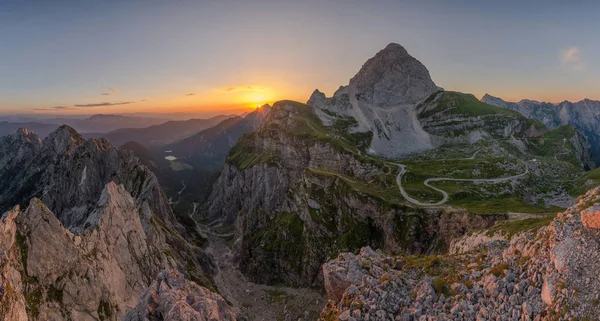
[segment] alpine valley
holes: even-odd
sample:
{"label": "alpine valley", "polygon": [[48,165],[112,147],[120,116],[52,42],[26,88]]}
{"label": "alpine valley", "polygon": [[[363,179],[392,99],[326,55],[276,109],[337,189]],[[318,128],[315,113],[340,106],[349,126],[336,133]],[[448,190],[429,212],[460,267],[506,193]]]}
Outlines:
{"label": "alpine valley", "polygon": [[527,101],[512,103],[487,95],[480,100],[471,94],[447,91],[435,84],[426,67],[399,44],[390,44],[368,60],[350,80],[330,97],[316,89],[305,103],[287,100],[259,107],[249,114],[157,123],[143,118],[149,125],[81,135],[69,125],[44,129],[43,137],[22,127],[0,138],[0,262],[0,320],[482,320],[591,320],[600,315],[600,170],[595,169],[600,162],[600,102],[588,100],[556,104]]}

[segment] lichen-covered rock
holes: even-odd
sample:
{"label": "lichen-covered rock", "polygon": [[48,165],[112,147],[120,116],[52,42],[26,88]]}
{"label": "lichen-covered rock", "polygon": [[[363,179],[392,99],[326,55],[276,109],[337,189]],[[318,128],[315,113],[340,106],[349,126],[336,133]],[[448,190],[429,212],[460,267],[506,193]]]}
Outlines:
{"label": "lichen-covered rock", "polygon": [[208,321],[236,321],[236,315],[232,312],[231,308],[223,298],[219,295],[186,279],[181,273],[175,270],[161,271],[156,278],[156,279],[142,295],[139,300],[139,304],[125,315],[122,320],[127,321]]}
{"label": "lichen-covered rock", "polygon": [[592,229],[600,229],[600,205],[595,205],[581,212],[581,220],[584,227]]}

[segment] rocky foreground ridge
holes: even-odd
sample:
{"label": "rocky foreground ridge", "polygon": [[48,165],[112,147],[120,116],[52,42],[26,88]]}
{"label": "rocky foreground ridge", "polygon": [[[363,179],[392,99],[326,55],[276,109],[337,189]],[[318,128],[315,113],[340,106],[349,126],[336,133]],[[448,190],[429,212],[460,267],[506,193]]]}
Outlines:
{"label": "rocky foreground ridge", "polygon": [[[208,287],[213,286],[210,276],[214,271],[214,262],[201,249],[203,239],[192,229],[179,224],[153,174],[129,152],[117,150],[107,140],[85,140],[69,126],[62,126],[42,141],[33,133],[21,128],[16,134],[0,137],[0,180],[6,188],[0,191],[0,203],[4,206],[12,201],[13,206],[0,218],[0,320],[119,320],[129,311],[137,306],[140,297],[163,270],[175,271],[179,285],[155,300],[154,306],[167,307],[177,298],[198,292],[208,300],[217,300],[219,296],[183,278],[187,278]],[[166,320],[161,313],[150,313],[152,320]],[[198,312],[207,320],[211,314],[208,307]]]}
{"label": "rocky foreground ridge", "polygon": [[322,320],[595,320],[600,313],[600,277],[600,186],[579,197],[572,207],[559,214],[549,226],[516,235],[509,241],[493,241],[465,254],[417,257],[390,256],[364,247],[359,254],[345,253],[323,266],[325,285],[330,301],[321,316]]}

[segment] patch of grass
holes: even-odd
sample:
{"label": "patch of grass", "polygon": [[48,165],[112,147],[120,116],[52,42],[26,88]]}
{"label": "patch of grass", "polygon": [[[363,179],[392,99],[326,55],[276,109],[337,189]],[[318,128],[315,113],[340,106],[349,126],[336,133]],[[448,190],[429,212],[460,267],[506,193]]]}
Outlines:
{"label": "patch of grass", "polygon": [[39,316],[39,307],[42,301],[43,294],[40,287],[37,287],[33,290],[27,290],[24,295],[27,314],[35,319]]}
{"label": "patch of grass", "polygon": [[593,187],[600,185],[600,167],[593,170],[584,173],[574,182],[573,187],[569,190],[569,194],[573,196],[578,196],[583,194]]}
{"label": "patch of grass", "polygon": [[[406,204],[395,182],[389,187],[371,183],[364,182],[343,174],[336,172],[323,169],[309,168],[308,170],[313,174],[334,177],[338,178],[351,189],[356,192],[362,193],[373,197],[389,204]],[[390,177],[395,176],[393,173]]]}
{"label": "patch of grass", "polygon": [[289,298],[286,292],[281,290],[275,289],[268,289],[264,291],[267,292],[269,301],[273,303],[287,303],[289,299]]}
{"label": "patch of grass", "polygon": [[508,264],[504,263],[500,264],[499,264],[490,269],[490,274],[491,274],[497,277],[503,277],[505,274],[505,270],[511,269],[510,268],[510,266]]}
{"label": "patch of grass", "polygon": [[49,301],[53,301],[55,302],[62,303],[63,299],[63,290],[55,287],[52,283],[47,290],[46,296]]}
{"label": "patch of grass", "polygon": [[444,278],[438,277],[433,279],[433,287],[437,295],[440,296],[442,293],[445,297],[449,297],[453,294],[448,283]]}
{"label": "patch of grass", "polygon": [[419,114],[419,117],[428,117],[434,114],[446,111],[451,111],[452,113],[470,117],[484,116],[489,115],[507,115],[512,117],[525,119],[525,117],[519,113],[505,108],[498,107],[481,102],[475,96],[457,92],[440,92],[433,95],[441,95],[437,102],[436,108],[424,111]]}
{"label": "patch of grass", "polygon": [[563,210],[563,209],[555,206],[545,207],[527,203],[522,198],[509,195],[504,195],[496,197],[481,197],[466,195],[460,195],[464,197],[450,199],[447,204],[459,208],[464,208],[473,213],[486,214],[491,214],[511,212],[528,213],[536,214],[553,213]]}
{"label": "patch of grass", "polygon": [[489,229],[487,234],[492,235],[496,233],[502,233],[508,237],[509,239],[513,236],[521,233],[527,231],[536,231],[540,228],[548,225],[553,221],[557,214],[550,214],[535,218],[531,218],[513,221],[503,222],[498,223]]}
{"label": "patch of grass", "polygon": [[108,320],[111,318],[112,314],[111,307],[109,302],[102,299],[99,304],[97,311],[99,318],[100,321]]}

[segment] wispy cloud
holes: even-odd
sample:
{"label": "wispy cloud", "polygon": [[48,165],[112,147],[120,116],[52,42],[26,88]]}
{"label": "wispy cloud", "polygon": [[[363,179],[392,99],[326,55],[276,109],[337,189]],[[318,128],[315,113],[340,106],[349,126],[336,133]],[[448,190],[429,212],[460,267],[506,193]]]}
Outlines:
{"label": "wispy cloud", "polygon": [[69,106],[53,106],[55,107],[43,108],[33,108],[33,110],[40,111],[57,110],[72,110],[77,109]]}
{"label": "wispy cloud", "polygon": [[269,89],[269,88],[265,86],[249,85],[244,85],[240,86],[234,86],[222,88],[219,88],[218,91],[228,93],[244,91],[265,91]]}
{"label": "wispy cloud", "polygon": [[100,103],[80,104],[73,105],[76,107],[80,107],[84,108],[89,107],[100,107],[113,106],[131,104],[135,102],[127,101],[125,102],[104,102]]}
{"label": "wispy cloud", "polygon": [[190,94],[186,94],[185,96],[193,96],[196,94],[192,93],[188,93]]}
{"label": "wispy cloud", "polygon": [[571,47],[561,51],[561,62],[563,66],[571,70],[579,71],[585,69],[585,65],[580,49],[577,47]]}
{"label": "wispy cloud", "polygon": [[101,95],[106,96],[112,95],[110,94],[112,93],[104,92],[102,93],[101,94]]}
{"label": "wispy cloud", "polygon": [[119,90],[113,87],[109,87],[108,89],[113,92],[118,93],[119,91]]}

